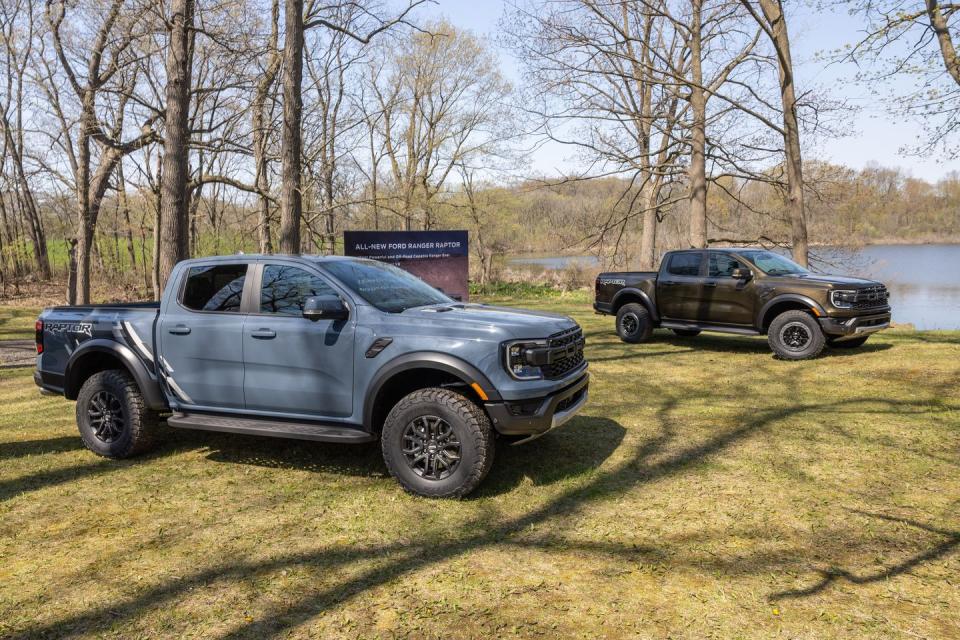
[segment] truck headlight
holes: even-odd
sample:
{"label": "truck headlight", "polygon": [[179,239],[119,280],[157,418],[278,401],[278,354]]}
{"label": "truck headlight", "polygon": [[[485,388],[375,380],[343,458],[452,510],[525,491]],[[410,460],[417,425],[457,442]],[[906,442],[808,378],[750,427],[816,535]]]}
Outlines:
{"label": "truck headlight", "polygon": [[852,290],[835,290],[830,292],[830,299],[831,303],[834,307],[846,309],[852,308],[856,302],[857,292]]}
{"label": "truck headlight", "polygon": [[545,340],[523,340],[504,343],[504,364],[511,376],[517,379],[528,380],[541,379],[543,376],[540,365],[545,363],[541,355],[548,344]]}

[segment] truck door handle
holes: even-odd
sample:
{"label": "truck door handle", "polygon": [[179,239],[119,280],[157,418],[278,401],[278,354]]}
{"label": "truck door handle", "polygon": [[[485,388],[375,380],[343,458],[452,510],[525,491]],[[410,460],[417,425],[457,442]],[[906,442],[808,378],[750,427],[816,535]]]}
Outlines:
{"label": "truck door handle", "polygon": [[666,286],[672,286],[678,283],[675,282],[673,281],[663,281],[662,284]]}
{"label": "truck door handle", "polygon": [[190,327],[182,324],[179,324],[175,326],[170,328],[168,333],[176,335],[188,335],[191,331]]}
{"label": "truck door handle", "polygon": [[276,337],[276,332],[267,328],[262,328],[252,331],[251,336],[257,339],[272,339]]}
{"label": "truck door handle", "polygon": [[717,287],[717,283],[715,282],[705,282],[702,284],[706,287],[716,288]]}

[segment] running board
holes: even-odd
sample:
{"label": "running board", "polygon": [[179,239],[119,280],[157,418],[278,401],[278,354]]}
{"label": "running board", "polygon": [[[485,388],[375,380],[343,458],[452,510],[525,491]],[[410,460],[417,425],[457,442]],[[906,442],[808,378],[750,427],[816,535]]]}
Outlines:
{"label": "running board", "polygon": [[355,428],[263,419],[200,414],[189,414],[175,413],[166,420],[171,427],[190,429],[305,440],[340,443],[364,443],[376,441],[376,436]]}
{"label": "running board", "polygon": [[754,336],[761,335],[758,331],[752,329],[719,325],[701,324],[689,322],[671,321],[661,321],[659,327],[669,329],[694,330]]}

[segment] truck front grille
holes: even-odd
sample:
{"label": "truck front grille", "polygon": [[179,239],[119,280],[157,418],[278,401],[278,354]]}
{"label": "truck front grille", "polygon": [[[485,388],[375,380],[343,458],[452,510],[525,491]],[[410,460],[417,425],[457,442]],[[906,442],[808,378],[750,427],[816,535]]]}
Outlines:
{"label": "truck front grille", "polygon": [[885,286],[880,285],[857,290],[853,308],[858,309],[868,309],[888,306],[889,293]]}
{"label": "truck front grille", "polygon": [[573,354],[556,360],[549,364],[542,367],[542,373],[546,379],[558,379],[577,368],[584,362],[583,343],[583,333],[581,328],[579,326],[548,336],[548,343],[551,348],[566,346],[573,343],[579,345]]}

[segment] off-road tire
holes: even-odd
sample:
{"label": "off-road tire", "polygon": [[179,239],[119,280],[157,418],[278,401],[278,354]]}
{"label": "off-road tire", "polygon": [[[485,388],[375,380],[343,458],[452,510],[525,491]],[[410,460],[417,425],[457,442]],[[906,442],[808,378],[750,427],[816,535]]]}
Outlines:
{"label": "off-road tire", "polygon": [[853,349],[862,346],[867,341],[869,336],[860,336],[862,337],[846,340],[838,341],[834,339],[828,338],[827,341],[828,346],[832,348],[845,349]]}
{"label": "off-road tire", "polygon": [[[801,360],[815,358],[821,353],[826,343],[826,339],[816,319],[807,312],[799,310],[791,310],[782,313],[774,318],[768,329],[768,344],[778,358],[789,360]],[[791,331],[801,337],[802,344],[795,343],[791,345]]]}
{"label": "off-road tire", "polygon": [[[474,491],[490,470],[494,456],[494,434],[488,417],[482,408],[464,396],[450,389],[438,388],[427,388],[410,393],[399,401],[390,411],[383,426],[381,444],[384,460],[390,473],[407,492],[424,497],[437,498],[460,498]],[[460,460],[449,476],[441,479],[430,479],[417,474],[408,462],[403,450],[404,432],[415,420],[426,416],[435,416],[446,422],[455,433],[460,445]]]}
{"label": "off-road tire", "polygon": [[653,324],[648,311],[641,303],[628,303],[619,309],[616,318],[616,331],[621,340],[628,343],[639,343],[648,340],[652,334]]}
{"label": "off-road tire", "polygon": [[[76,418],[80,435],[86,448],[100,456],[118,459],[132,457],[150,450],[156,444],[160,420],[156,413],[148,409],[136,381],[126,371],[114,369],[101,371],[90,376],[80,389],[76,404]],[[98,437],[89,411],[96,410],[93,401],[100,394],[107,394],[116,399],[117,421],[120,431],[110,442]]]}
{"label": "off-road tire", "polygon": [[702,331],[695,329],[672,329],[674,334],[679,337],[695,337],[699,335]]}

